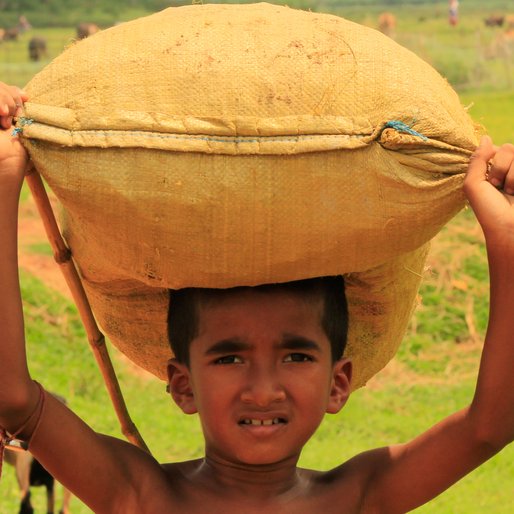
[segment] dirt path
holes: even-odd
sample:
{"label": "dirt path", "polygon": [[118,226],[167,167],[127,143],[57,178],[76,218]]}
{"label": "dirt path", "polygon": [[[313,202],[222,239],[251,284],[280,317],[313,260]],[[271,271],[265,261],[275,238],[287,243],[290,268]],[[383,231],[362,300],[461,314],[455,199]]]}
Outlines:
{"label": "dirt path", "polygon": [[45,246],[50,247],[45,232],[44,227],[31,195],[27,200],[23,202],[20,209],[19,222],[19,266],[23,269],[37,277],[49,287],[57,291],[68,299],[71,299],[71,295],[64,278],[52,255],[43,251]]}

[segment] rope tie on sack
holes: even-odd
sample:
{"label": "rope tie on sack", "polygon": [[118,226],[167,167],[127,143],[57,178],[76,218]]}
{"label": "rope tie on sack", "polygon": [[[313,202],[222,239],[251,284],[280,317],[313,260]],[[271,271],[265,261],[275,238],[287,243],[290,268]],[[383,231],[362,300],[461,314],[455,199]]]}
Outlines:
{"label": "rope tie on sack", "polygon": [[384,128],[391,128],[399,132],[406,133],[415,136],[420,137],[423,141],[427,141],[429,139],[420,133],[411,128],[410,126],[403,122],[398,120],[392,120],[385,123]]}
{"label": "rope tie on sack", "polygon": [[25,430],[29,424],[34,418],[36,415],[36,423],[34,431],[36,430],[40,423],[45,401],[45,393],[43,387],[36,381],[33,382],[39,387],[39,397],[36,406],[32,412],[24,422],[21,427],[12,434],[8,433],[6,429],[0,426],[0,478],[1,478],[4,456],[4,450],[7,448],[18,451],[22,450],[24,451],[28,449],[28,442],[17,439],[17,436]]}
{"label": "rope tie on sack", "polygon": [[29,118],[21,117],[16,120],[16,124],[17,126],[13,129],[12,134],[12,136],[16,136],[23,132],[24,127],[32,124],[34,120]]}

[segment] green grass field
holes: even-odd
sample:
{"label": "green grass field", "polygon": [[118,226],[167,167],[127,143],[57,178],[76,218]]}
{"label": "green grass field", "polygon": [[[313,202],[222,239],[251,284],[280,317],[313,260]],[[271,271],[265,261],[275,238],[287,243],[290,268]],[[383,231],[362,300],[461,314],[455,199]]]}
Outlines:
{"label": "green grass field", "polygon": [[[471,212],[467,210],[459,214],[435,240],[429,261],[429,267],[420,294],[422,300],[395,361],[366,388],[356,392],[341,414],[327,418],[303,453],[301,465],[318,469],[327,469],[363,450],[412,438],[444,416],[465,405],[472,396],[482,338],[487,318],[487,267],[482,237]],[[480,20],[484,12],[475,11],[453,32],[445,21],[445,11],[442,4],[433,11],[420,7],[398,12],[397,40],[412,49],[439,69],[458,89],[464,105],[469,106],[471,115],[498,144],[514,140],[514,70],[500,57],[485,60],[482,54],[497,34],[483,30]],[[31,372],[50,390],[65,396],[73,410],[98,431],[122,436],[74,306],[58,294],[51,291],[33,276],[23,273],[22,282]],[[202,456],[203,445],[197,418],[184,416],[170,401],[161,382],[135,375],[130,365],[112,349],[116,367],[131,415],[154,454],[161,462]],[[510,447],[433,501],[415,512],[427,514],[477,514],[485,511],[494,514],[514,513],[514,446]],[[18,42],[0,45],[0,80],[23,85],[46,63],[29,63],[26,50],[29,33]],[[0,487],[0,514],[14,514],[17,510],[18,496],[12,469],[6,466]],[[49,61],[73,40],[74,29],[39,29],[49,42]],[[368,25],[374,25],[379,8],[368,11],[353,9],[343,14]],[[33,496],[38,512],[45,512],[43,490],[34,490]],[[72,514],[83,514],[91,511],[73,498]],[[35,244],[30,251],[46,254],[49,249]]]}

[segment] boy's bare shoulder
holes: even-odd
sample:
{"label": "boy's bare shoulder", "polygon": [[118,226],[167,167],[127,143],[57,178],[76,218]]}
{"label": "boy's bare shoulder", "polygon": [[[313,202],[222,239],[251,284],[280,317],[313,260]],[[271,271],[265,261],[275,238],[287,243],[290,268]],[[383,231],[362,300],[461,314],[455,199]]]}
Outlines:
{"label": "boy's bare shoulder", "polygon": [[[369,493],[372,488],[375,470],[380,468],[383,455],[379,448],[359,454],[333,469],[323,472],[308,470],[311,486],[312,496],[319,495],[329,502],[326,512],[354,512],[371,514],[375,511],[370,503]],[[343,503],[348,510],[339,510]],[[338,502],[331,507],[330,502]],[[338,509],[334,505],[339,505]]]}

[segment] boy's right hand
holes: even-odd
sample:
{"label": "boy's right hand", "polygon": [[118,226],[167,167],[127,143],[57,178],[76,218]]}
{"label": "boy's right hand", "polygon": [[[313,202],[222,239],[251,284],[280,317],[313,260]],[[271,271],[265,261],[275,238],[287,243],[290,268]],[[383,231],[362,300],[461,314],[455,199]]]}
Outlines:
{"label": "boy's right hand", "polygon": [[514,249],[514,145],[506,144],[496,148],[489,137],[483,136],[480,145],[472,156],[464,184],[465,193],[482,228],[487,242],[492,242],[495,246],[501,243],[502,248],[505,244]]}
{"label": "boy's right hand", "polygon": [[27,155],[17,136],[12,134],[13,128],[13,118],[21,113],[21,109],[24,101],[28,99],[27,94],[15,86],[9,86],[0,82],[0,181],[14,179],[21,183],[27,163]]}

